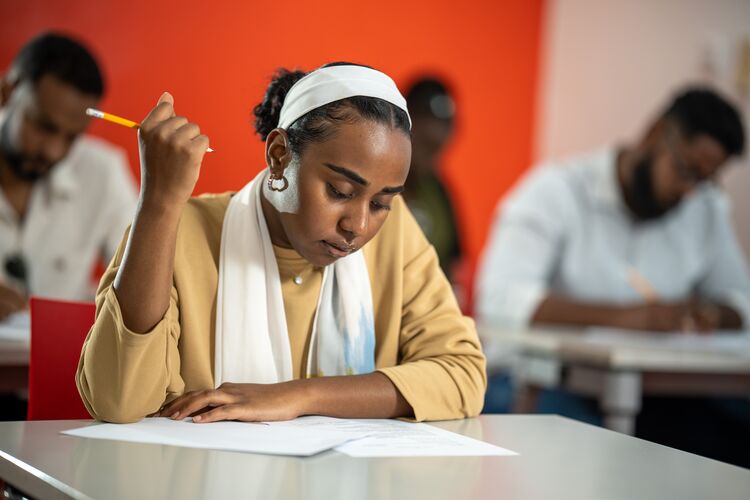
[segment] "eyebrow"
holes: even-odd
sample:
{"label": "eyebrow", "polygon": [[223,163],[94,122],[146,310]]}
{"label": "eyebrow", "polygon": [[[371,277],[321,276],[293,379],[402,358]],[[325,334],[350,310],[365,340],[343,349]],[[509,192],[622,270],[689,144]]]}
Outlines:
{"label": "eyebrow", "polygon": [[[328,163],[324,163],[322,164],[331,170],[344,176],[356,183],[363,186],[369,186],[371,183],[353,171],[344,167]],[[404,186],[397,186],[393,187],[386,187],[381,190],[382,193],[389,194],[396,194],[404,191]]]}

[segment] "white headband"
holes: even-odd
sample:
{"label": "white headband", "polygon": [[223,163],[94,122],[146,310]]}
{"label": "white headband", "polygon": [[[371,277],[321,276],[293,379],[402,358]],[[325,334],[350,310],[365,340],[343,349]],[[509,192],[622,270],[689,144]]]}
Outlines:
{"label": "white headband", "polygon": [[409,116],[405,100],[392,79],[382,72],[362,66],[345,65],[321,68],[313,71],[295,83],[286,95],[281,111],[278,127],[286,130],[296,120],[305,114],[315,109],[335,101],[355,96],[362,96],[380,98],[402,109],[407,115],[411,129],[411,120]]}

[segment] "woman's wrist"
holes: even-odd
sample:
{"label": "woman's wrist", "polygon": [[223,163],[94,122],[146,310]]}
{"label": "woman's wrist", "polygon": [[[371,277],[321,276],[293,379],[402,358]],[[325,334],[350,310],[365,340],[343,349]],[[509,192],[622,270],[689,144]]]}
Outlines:
{"label": "woman's wrist", "polygon": [[138,208],[138,214],[142,214],[147,215],[151,218],[178,219],[184,208],[187,203],[181,202],[176,202],[159,195],[146,192],[142,192],[139,199]]}
{"label": "woman's wrist", "polygon": [[318,399],[316,395],[319,379],[312,378],[310,379],[300,379],[287,382],[293,400],[295,405],[298,416],[311,415],[319,415],[321,412],[316,403]]}

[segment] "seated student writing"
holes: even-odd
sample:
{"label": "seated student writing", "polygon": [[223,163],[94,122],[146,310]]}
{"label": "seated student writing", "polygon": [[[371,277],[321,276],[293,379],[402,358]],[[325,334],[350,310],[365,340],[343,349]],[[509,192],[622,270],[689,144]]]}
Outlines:
{"label": "seated student writing", "polygon": [[400,198],[411,161],[410,122],[404,99],[389,76],[368,67],[336,63],[308,73],[280,70],[255,111],[257,132],[265,141],[265,169],[237,193],[190,198],[209,141],[196,124],[175,115],[173,97],[165,93],[143,122],[139,133],[142,176],[140,201],[133,225],[101,282],[97,297],[97,317],[83,347],[76,380],[87,410],[99,420],[130,423],[151,414],[179,419],[198,413],[195,422],[223,420],[281,420],[309,414],[356,418],[412,417],[418,421],[469,417],[480,413],[486,383],[485,362],[472,321],[461,314],[437,258]]}

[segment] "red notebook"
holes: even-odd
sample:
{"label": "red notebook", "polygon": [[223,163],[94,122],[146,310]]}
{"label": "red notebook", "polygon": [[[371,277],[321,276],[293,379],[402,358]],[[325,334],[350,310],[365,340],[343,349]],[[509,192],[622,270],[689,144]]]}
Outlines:
{"label": "red notebook", "polygon": [[31,297],[31,345],[29,375],[29,389],[28,420],[91,419],[82,402],[75,383],[75,374],[84,340],[94,322],[95,312],[95,304],[52,300]]}

